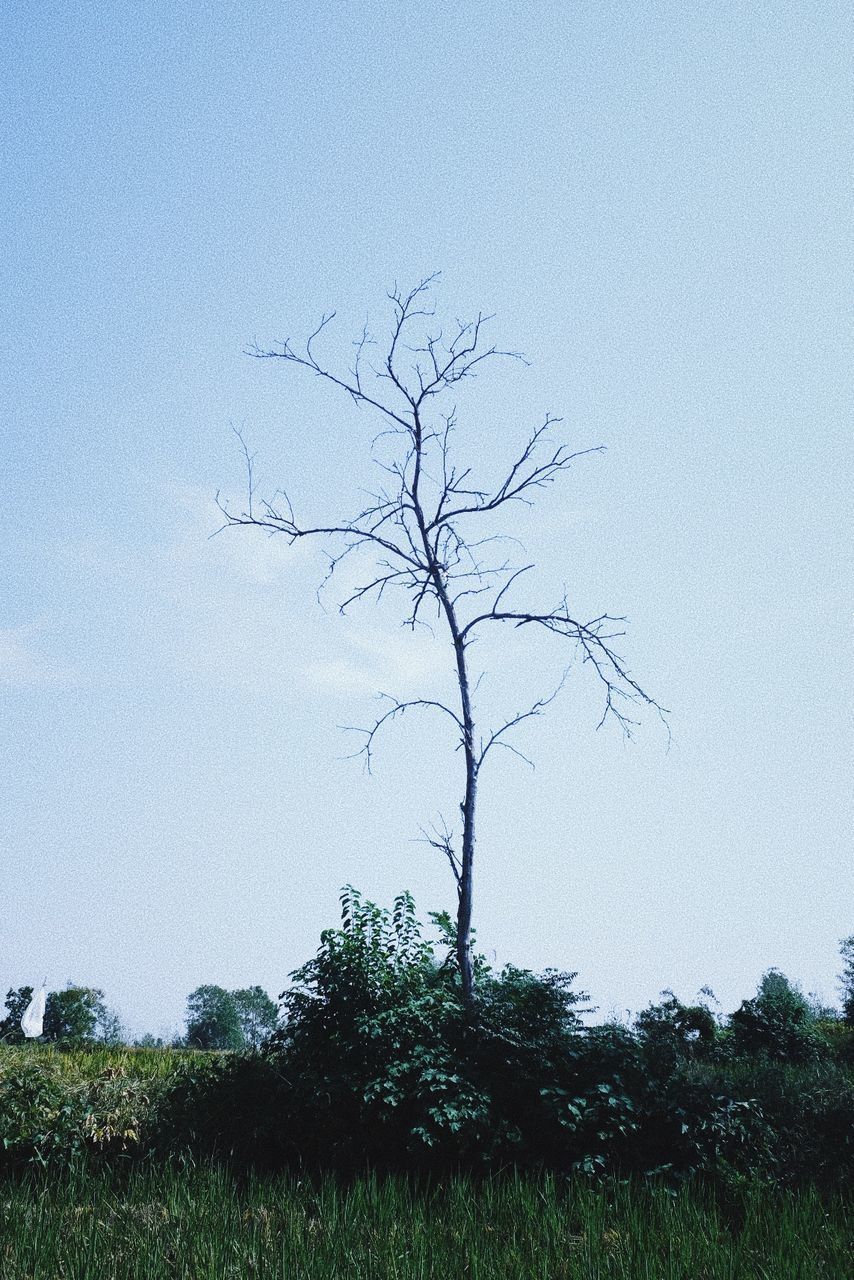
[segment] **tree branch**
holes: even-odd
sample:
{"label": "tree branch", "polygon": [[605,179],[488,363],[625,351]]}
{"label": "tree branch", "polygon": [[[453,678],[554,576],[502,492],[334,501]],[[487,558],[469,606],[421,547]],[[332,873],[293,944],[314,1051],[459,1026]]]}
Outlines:
{"label": "tree branch", "polygon": [[376,736],[384,726],[409,710],[415,708],[430,708],[438,710],[451,718],[462,735],[463,727],[461,719],[453,710],[440,701],[431,699],[416,699],[401,701],[384,694],[380,696],[392,702],[392,707],[377,719],[372,727],[368,729],[354,726],[343,726],[349,731],[364,734],[366,741],[358,751],[353,753],[354,758],[361,755],[365,757],[365,766],[368,773],[372,773],[373,746]]}
{"label": "tree branch", "polygon": [[448,829],[447,825],[443,820],[441,830],[434,825],[430,833],[423,827],[418,828],[423,838],[423,842],[442,853],[447,859],[458,888],[462,878],[462,865],[452,846],[453,832]]}
{"label": "tree branch", "polygon": [[508,720],[497,730],[493,733],[481,749],[478,764],[479,769],[491,747],[498,745],[510,750],[533,768],[533,762],[510,744],[502,741],[505,734],[526,720],[538,716],[556,699],[563,688],[569,673],[568,667],[564,672],[559,683],[552,693],[534,702],[531,707]]}
{"label": "tree branch", "polygon": [[656,710],[666,726],[669,712],[631,676],[622,658],[608,643],[624,635],[624,631],[610,629],[626,619],[605,614],[583,624],[570,616],[565,600],[560,609],[549,613],[491,610],[470,620],[461,633],[466,640],[475,627],[485,622],[510,622],[516,627],[534,625],[577,643],[583,654],[583,662],[591,662],[605,690],[605,707],[596,728],[601,728],[610,715],[620,724],[625,737],[631,738],[638,722],[630,718],[620,707],[620,703],[644,704]]}
{"label": "tree branch", "polygon": [[442,509],[452,488],[446,485],[430,529],[446,524],[461,516],[491,512],[512,501],[530,502],[527,495],[530,490],[547,486],[562,472],[568,470],[573,462],[583,456],[604,451],[604,446],[596,446],[572,452],[564,445],[558,446],[546,460],[534,466],[532,458],[550,428],[561,420],[548,414],[544,423],[531,434],[522,452],[512,465],[503,482],[491,495],[474,491],[475,501],[446,510]]}

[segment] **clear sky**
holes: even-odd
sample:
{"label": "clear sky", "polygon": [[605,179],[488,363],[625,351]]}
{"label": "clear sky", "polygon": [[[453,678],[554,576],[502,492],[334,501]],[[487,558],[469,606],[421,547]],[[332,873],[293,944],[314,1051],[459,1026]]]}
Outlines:
{"label": "clear sky", "polygon": [[[177,1027],[187,993],[201,982],[280,989],[337,914],[338,888],[349,881],[382,902],[409,886],[423,912],[454,904],[448,868],[415,840],[420,825],[455,809],[457,757],[431,721],[401,724],[366,779],[338,725],[369,722],[378,689],[402,696],[443,686],[449,654],[369,607],[344,620],[315,602],[320,554],[238,530],[217,537],[216,489],[239,497],[242,479],[232,426],[242,426],[257,453],[260,487],[286,486],[308,515],[352,511],[369,473],[369,417],[283,364],[249,360],[245,345],[306,333],[326,308],[339,308],[325,350],[343,359],[366,317],[386,332],[385,289],[441,269],[438,306],[452,315],[494,311],[494,337],[532,360],[473,382],[460,400],[461,444],[487,477],[550,409],[574,446],[606,445],[520,522],[544,604],[566,589],[580,611],[626,613],[631,670],[672,711],[673,747],[652,719],[628,746],[614,728],[597,731],[598,690],[577,670],[558,704],[519,739],[536,771],[505,755],[484,775],[476,893],[478,943],[500,961],[575,969],[601,1011],[638,1009],[667,985],[687,999],[706,983],[731,1010],[771,964],[832,999],[839,938],[854,931],[851,801],[851,576],[852,8],[818,1],[490,0],[310,0],[306,3],[5,3],[0,42],[2,111],[0,684],[2,695],[0,983],[98,984],[134,1030]],[[485,715],[555,681],[563,656],[553,645],[486,649]]]}

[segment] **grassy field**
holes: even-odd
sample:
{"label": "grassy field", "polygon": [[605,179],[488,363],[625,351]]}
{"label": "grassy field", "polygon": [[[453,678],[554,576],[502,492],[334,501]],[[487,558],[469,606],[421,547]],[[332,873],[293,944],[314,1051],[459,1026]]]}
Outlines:
{"label": "grassy field", "polygon": [[[146,1147],[132,1140],[141,1106],[182,1064],[210,1057],[173,1050],[92,1049],[66,1052],[41,1045],[0,1051],[0,1078],[22,1083],[7,1094],[6,1129],[11,1134],[23,1115],[27,1123],[61,1129],[66,1108],[73,1112],[70,1132],[83,1135],[83,1146],[55,1151],[49,1140],[35,1139],[16,1162],[13,1140],[0,1133],[10,1157],[0,1183],[0,1280],[244,1280],[245,1276],[283,1280],[416,1280],[478,1277],[482,1280],[770,1280],[850,1280],[854,1275],[854,1198],[823,1198],[816,1190],[782,1191],[764,1184],[721,1179],[717,1191],[696,1183],[678,1193],[646,1182],[605,1184],[506,1174],[476,1184],[457,1179],[418,1185],[403,1180],[367,1178],[348,1184],[283,1176],[236,1176],[223,1167],[188,1160],[180,1167],[145,1156]],[[29,1071],[54,1083],[43,1100]]]}
{"label": "grassy field", "polygon": [[22,1065],[39,1065],[76,1081],[92,1080],[106,1071],[124,1072],[135,1079],[146,1080],[166,1077],[173,1074],[180,1063],[189,1059],[205,1059],[208,1055],[200,1051],[174,1048],[139,1048],[86,1046],[82,1048],[58,1048],[52,1044],[31,1043],[18,1046],[0,1045],[0,1077]]}
{"label": "grassy field", "polygon": [[620,1185],[604,1188],[509,1177],[472,1186],[461,1180],[416,1190],[402,1181],[365,1179],[343,1187],[329,1180],[314,1184],[285,1177],[237,1181],[222,1169],[192,1167],[181,1170],[149,1165],[122,1176],[76,1172],[59,1178],[40,1173],[0,1183],[0,1274],[4,1280],[212,1280],[276,1277],[280,1280],[361,1280],[474,1277],[484,1280],[611,1280],[760,1280],[828,1278],[847,1280],[852,1274],[852,1219],[841,1201],[824,1202],[814,1193],[795,1195],[748,1189],[724,1200],[696,1190],[675,1197],[662,1188]]}

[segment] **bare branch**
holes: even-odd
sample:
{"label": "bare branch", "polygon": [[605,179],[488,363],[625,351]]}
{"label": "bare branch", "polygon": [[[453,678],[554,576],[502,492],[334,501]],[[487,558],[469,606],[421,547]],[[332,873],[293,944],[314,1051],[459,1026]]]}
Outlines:
{"label": "bare branch", "polygon": [[391,540],[379,535],[373,529],[364,527],[357,521],[330,525],[304,526],[297,524],[289,503],[287,515],[282,513],[268,503],[264,503],[264,515],[256,514],[248,508],[239,514],[232,511],[225,500],[217,494],[216,503],[225,520],[225,526],[240,526],[253,527],[284,535],[292,543],[305,537],[343,537],[351,540],[352,546],[370,543],[399,558],[417,570],[423,571],[423,566],[416,555],[408,552]]}
{"label": "bare branch", "polygon": [[405,569],[392,571],[388,573],[377,577],[353,591],[346,599],[339,604],[339,613],[343,616],[351,605],[364,599],[374,592],[377,603],[381,600],[387,587],[393,584],[412,583],[412,570]]}
{"label": "bare branch", "polygon": [[280,343],[278,349],[263,349],[256,344],[246,349],[246,354],[259,359],[282,359],[310,370],[318,376],[343,390],[358,404],[367,404],[398,424],[407,431],[411,431],[411,423],[400,413],[392,409],[380,400],[363,391],[359,375],[352,377],[349,381],[319,364],[312,351],[313,342],[336,316],[334,311],[323,316],[319,324],[307,340],[304,355],[299,354],[287,339]]}
{"label": "bare branch", "polygon": [[423,842],[442,853],[448,860],[452,873],[459,889],[462,877],[462,865],[453,848],[453,833],[447,826],[443,819],[439,820],[443,823],[440,829],[435,823],[431,830],[427,831],[423,826],[419,828],[422,836]]}
{"label": "bare branch", "polygon": [[577,458],[604,451],[603,445],[570,452],[565,445],[558,446],[545,461],[535,464],[531,460],[551,427],[561,420],[548,414],[544,423],[531,434],[522,452],[513,464],[501,485],[490,496],[476,493],[476,501],[443,511],[448,491],[443,496],[430,527],[447,524],[461,516],[491,512],[510,502],[517,501],[530,503],[529,491],[551,484],[560,473],[566,471]]}
{"label": "bare branch", "polygon": [[465,640],[479,624],[486,622],[510,622],[517,628],[529,625],[537,626],[576,643],[581,649],[584,661],[592,664],[604,688],[605,704],[597,729],[612,715],[619,723],[626,737],[631,738],[637,723],[622,708],[621,704],[644,704],[656,710],[666,725],[668,711],[632,677],[622,658],[608,643],[624,635],[624,631],[611,629],[625,622],[625,618],[604,614],[584,624],[571,617],[565,599],[559,609],[549,613],[491,610],[474,618],[463,628],[462,635]]}
{"label": "bare branch", "polygon": [[538,716],[556,699],[563,688],[569,673],[569,667],[564,672],[559,683],[552,693],[534,702],[528,709],[517,714],[508,720],[497,730],[493,733],[482,747],[479,755],[478,768],[482,765],[487,754],[493,746],[500,746],[511,751],[533,768],[533,762],[514,747],[503,741],[504,735],[525,721]]}
{"label": "bare branch", "polygon": [[439,701],[431,699],[416,699],[401,701],[383,693],[381,697],[390,701],[392,705],[369,729],[353,726],[343,726],[349,731],[364,734],[366,741],[358,751],[353,753],[353,757],[364,756],[367,773],[372,773],[373,748],[376,736],[384,726],[408,710],[416,708],[431,708],[437,710],[450,717],[462,734],[465,729],[460,718],[451,708]]}

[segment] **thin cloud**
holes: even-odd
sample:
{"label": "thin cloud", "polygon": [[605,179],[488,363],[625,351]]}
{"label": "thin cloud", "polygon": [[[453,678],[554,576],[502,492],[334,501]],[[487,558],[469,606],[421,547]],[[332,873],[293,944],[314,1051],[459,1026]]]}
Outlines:
{"label": "thin cloud", "polygon": [[203,566],[209,566],[234,578],[265,587],[274,585],[305,556],[305,547],[297,543],[291,544],[285,536],[265,533],[259,530],[227,530],[218,536],[223,520],[212,492],[200,486],[174,483],[168,486],[167,496],[177,515],[177,528],[168,554],[175,567],[191,567],[197,571]]}
{"label": "thin cloud", "polygon": [[311,687],[329,694],[375,694],[380,691],[400,697],[409,696],[416,692],[428,695],[440,687],[448,673],[450,659],[441,644],[425,633],[362,626],[352,622],[335,628],[335,634],[330,634],[330,647],[337,642],[345,650],[339,656],[314,660],[304,668],[304,678]]}
{"label": "thin cloud", "polygon": [[0,628],[0,682],[7,688],[24,688],[48,685],[70,685],[79,682],[76,673],[69,667],[58,665],[40,651],[37,638],[41,628],[36,623],[12,628]]}

